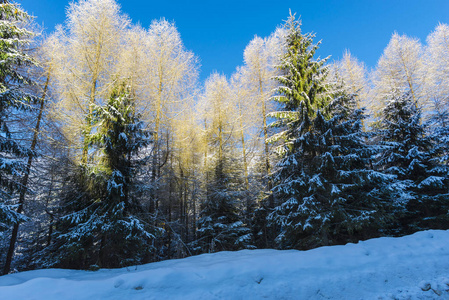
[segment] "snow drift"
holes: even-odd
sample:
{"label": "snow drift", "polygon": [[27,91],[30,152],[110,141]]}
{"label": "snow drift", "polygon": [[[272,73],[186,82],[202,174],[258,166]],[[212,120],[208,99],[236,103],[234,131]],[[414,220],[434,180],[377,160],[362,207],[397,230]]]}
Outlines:
{"label": "snow drift", "polygon": [[343,246],[323,247],[307,251],[246,250],[235,252],[223,252],[155,263],[134,267],[110,270],[104,269],[95,272],[53,269],[24,272],[0,277],[0,300],[39,299],[51,300],[84,299],[275,299],[449,299],[449,231],[431,230],[399,238],[380,238]]}

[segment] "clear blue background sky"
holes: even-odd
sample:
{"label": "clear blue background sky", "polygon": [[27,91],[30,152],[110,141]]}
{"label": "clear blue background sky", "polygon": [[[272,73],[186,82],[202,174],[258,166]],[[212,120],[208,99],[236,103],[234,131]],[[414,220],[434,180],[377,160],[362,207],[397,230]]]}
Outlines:
{"label": "clear blue background sky", "polygon": [[[421,39],[424,43],[426,36],[440,23],[449,23],[449,0],[298,0],[294,1],[282,0],[267,1],[263,0],[230,0],[226,1],[212,0],[196,1],[178,0],[153,1],[149,0],[118,0],[122,8],[122,12],[127,14],[134,23],[138,23],[147,28],[152,20],[164,17],[168,20],[175,22],[186,47],[199,57],[202,65],[200,78],[204,80],[214,70],[231,76],[237,66],[243,63],[243,51],[254,35],[267,36],[288,17],[289,9],[301,16],[304,32],[314,32],[322,42],[321,48],[318,53],[321,57],[331,55],[333,59],[340,59],[345,49],[349,49],[351,53],[366,63],[369,68],[373,68],[394,31]],[[65,13],[69,0],[16,0],[28,12],[37,17],[36,22],[44,25],[47,33],[53,32],[55,25],[65,22]]]}

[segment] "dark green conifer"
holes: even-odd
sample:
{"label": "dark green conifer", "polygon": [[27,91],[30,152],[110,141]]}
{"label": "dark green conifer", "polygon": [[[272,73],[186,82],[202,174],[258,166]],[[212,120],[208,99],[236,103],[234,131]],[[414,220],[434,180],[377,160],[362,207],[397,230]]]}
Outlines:
{"label": "dark green conifer", "polygon": [[282,86],[278,88],[278,95],[275,99],[283,105],[284,110],[269,114],[277,119],[272,126],[282,130],[271,137],[271,142],[278,142],[278,153],[281,157],[274,174],[274,193],[279,203],[269,217],[270,222],[281,230],[276,240],[281,248],[296,248],[305,249],[323,245],[338,244],[369,237],[374,232],[362,230],[372,226],[377,220],[380,203],[376,191],[377,184],[385,179],[383,175],[369,169],[369,161],[373,150],[365,144],[362,129],[363,110],[356,109],[354,97],[341,92],[330,92],[330,87],[325,84],[327,70],[323,65],[326,60],[312,60],[318,45],[313,45],[313,35],[303,35],[300,30],[300,23],[292,16],[288,21],[287,52],[284,56],[280,68],[282,74],[276,78]]}

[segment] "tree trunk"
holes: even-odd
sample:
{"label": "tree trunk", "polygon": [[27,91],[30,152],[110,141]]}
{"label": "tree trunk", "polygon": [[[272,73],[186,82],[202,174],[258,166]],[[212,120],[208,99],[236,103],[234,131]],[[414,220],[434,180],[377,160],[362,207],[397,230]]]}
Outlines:
{"label": "tree trunk", "polygon": [[274,197],[271,191],[273,187],[272,183],[271,174],[271,168],[269,158],[269,149],[267,141],[268,137],[268,130],[266,116],[266,102],[264,98],[262,82],[261,78],[259,81],[259,94],[261,99],[262,105],[263,126],[264,138],[264,146],[265,166],[266,176],[268,181],[267,182],[267,187],[269,195],[269,199],[268,204],[270,209],[274,208],[275,204],[274,203]]}
{"label": "tree trunk", "polygon": [[93,109],[93,105],[95,102],[95,95],[97,91],[97,84],[99,73],[98,67],[100,62],[101,52],[101,44],[97,42],[94,70],[92,76],[90,91],[89,108],[89,112],[86,118],[86,129],[84,135],[84,142],[82,154],[82,163],[87,164],[88,151],[89,145],[89,141],[88,137],[90,134],[92,129]]}
{"label": "tree trunk", "polygon": [[158,207],[157,192],[156,182],[158,177],[158,173],[160,172],[159,163],[160,145],[159,137],[160,123],[162,115],[162,94],[163,90],[162,81],[162,68],[159,71],[159,76],[158,93],[156,105],[156,113],[155,126],[154,139],[153,146],[154,144],[153,153],[153,163],[151,177],[151,181],[153,185],[151,194],[150,205],[150,213],[155,213]]}
{"label": "tree trunk", "polygon": [[50,246],[52,239],[53,230],[54,218],[54,213],[50,212],[49,209],[49,200],[51,196],[53,188],[54,174],[52,173],[50,185],[46,201],[46,205],[45,212],[49,215],[50,219],[48,230],[47,243],[47,247]]}
{"label": "tree trunk", "polygon": [[240,118],[239,122],[241,134],[242,152],[243,162],[244,166],[245,186],[246,191],[250,190],[249,189],[248,170],[247,160],[246,153],[245,140],[244,135],[243,120],[243,114],[240,101],[239,102],[239,110]]}

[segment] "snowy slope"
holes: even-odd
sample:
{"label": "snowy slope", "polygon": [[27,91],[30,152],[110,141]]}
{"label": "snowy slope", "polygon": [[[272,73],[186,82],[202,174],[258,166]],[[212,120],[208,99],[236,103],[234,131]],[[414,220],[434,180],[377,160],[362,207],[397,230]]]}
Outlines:
{"label": "snowy slope", "polygon": [[155,263],[129,268],[91,272],[53,269],[24,272],[0,277],[0,300],[39,299],[51,300],[84,299],[244,299],[441,299],[449,299],[449,231],[426,231],[400,238],[380,238],[343,246],[324,247],[308,251],[247,250],[236,252],[223,252]]}

